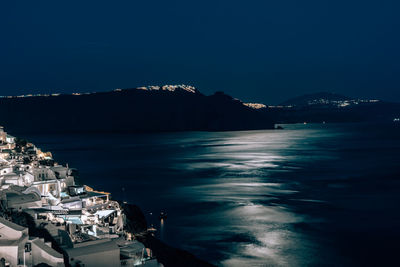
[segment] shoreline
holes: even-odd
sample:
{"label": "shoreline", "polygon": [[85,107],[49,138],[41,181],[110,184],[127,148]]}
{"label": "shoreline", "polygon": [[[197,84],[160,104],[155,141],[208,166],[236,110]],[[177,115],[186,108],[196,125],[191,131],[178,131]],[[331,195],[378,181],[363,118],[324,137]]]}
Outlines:
{"label": "shoreline", "polygon": [[119,266],[147,265],[154,266],[214,266],[197,258],[188,252],[173,248],[152,236],[147,230],[147,222],[142,212],[138,206],[113,200],[110,193],[97,191],[83,184],[76,183],[79,178],[77,170],[68,166],[59,165],[53,158],[51,152],[43,152],[33,144],[8,134],[0,127],[0,196],[1,202],[0,233],[7,244],[11,244],[16,248],[14,253],[5,253],[11,248],[0,243],[0,257],[5,264],[33,266],[40,264],[55,266]]}

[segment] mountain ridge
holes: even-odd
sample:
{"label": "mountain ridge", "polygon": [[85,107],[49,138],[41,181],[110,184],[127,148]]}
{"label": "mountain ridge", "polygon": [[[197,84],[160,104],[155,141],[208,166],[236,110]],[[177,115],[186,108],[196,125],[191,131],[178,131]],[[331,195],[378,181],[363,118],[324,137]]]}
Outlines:
{"label": "mountain ridge", "polygon": [[241,130],[270,129],[274,127],[273,121],[266,115],[247,107],[240,101],[220,91],[208,96],[204,95],[197,90],[189,91],[178,87],[173,90],[118,89],[113,91],[84,94],[77,93],[69,95],[55,95],[24,97],[0,98],[0,124],[6,125],[10,132],[20,133],[39,133],[43,132],[50,133],[95,132],[154,132],[177,131],[218,131]]}

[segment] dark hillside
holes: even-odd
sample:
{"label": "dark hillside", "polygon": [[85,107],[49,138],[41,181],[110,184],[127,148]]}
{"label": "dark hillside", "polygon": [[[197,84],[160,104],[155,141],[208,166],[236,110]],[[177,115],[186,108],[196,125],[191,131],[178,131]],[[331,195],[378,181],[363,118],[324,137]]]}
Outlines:
{"label": "dark hillside", "polygon": [[6,125],[11,133],[37,133],[44,132],[49,133],[66,132],[142,132],[177,131],[216,131],[262,129],[273,128],[273,123],[267,118],[266,114],[260,113],[245,106],[239,101],[222,93],[206,96],[198,92],[193,93],[182,90],[170,91],[148,91],[136,89],[79,95],[44,96],[17,98],[0,98],[0,125]]}

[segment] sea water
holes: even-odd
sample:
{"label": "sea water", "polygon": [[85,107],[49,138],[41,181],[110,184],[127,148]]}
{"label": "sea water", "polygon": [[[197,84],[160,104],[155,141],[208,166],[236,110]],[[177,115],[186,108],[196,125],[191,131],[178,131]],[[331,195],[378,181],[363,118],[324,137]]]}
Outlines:
{"label": "sea water", "polygon": [[[313,124],[283,125],[284,130],[270,130],[227,132],[195,132],[132,134],[79,134],[57,135],[23,135],[44,151],[51,151],[58,162],[77,168],[82,182],[97,189],[111,192],[115,199],[124,200],[140,206],[151,224],[158,228],[157,236],[170,245],[186,250],[205,260],[220,266],[327,266],[386,265],[396,262],[400,241],[400,130],[398,123],[388,124]],[[169,215],[161,224],[159,217],[161,210]]]}

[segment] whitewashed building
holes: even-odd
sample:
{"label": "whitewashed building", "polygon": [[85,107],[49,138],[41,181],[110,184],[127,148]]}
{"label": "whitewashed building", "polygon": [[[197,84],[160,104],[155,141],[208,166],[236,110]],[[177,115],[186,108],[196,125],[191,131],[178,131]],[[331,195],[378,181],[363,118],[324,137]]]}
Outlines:
{"label": "whitewashed building", "polygon": [[0,216],[0,259],[4,259],[9,266],[33,266],[42,263],[57,267],[64,266],[64,260],[63,255],[52,249],[50,243],[45,243],[43,239],[36,238],[30,239],[28,233],[28,228],[23,227],[7,220]]}
{"label": "whitewashed building", "polygon": [[78,266],[78,265],[87,267],[110,266],[120,266],[120,250],[117,244],[113,240],[107,239],[99,239],[99,240],[83,242],[83,243],[74,244],[74,247],[66,250],[69,256],[69,262],[71,266]]}

